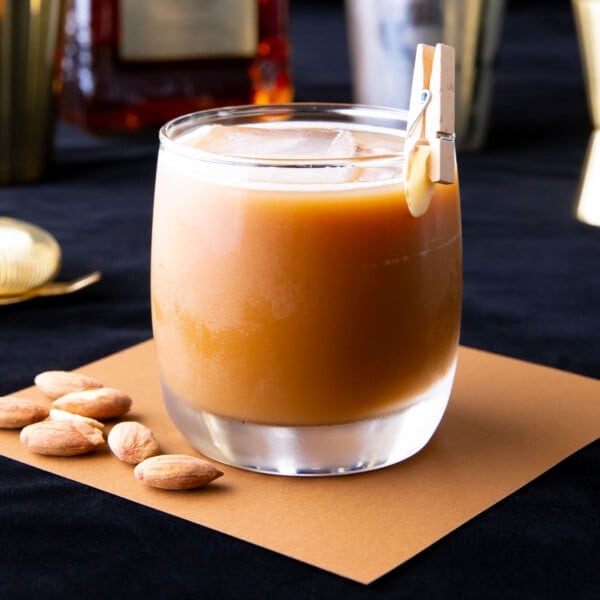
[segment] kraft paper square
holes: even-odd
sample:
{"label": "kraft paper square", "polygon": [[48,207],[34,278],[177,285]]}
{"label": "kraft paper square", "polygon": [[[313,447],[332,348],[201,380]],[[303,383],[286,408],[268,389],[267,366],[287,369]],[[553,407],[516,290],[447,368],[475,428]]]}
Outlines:
{"label": "kraft paper square", "polygon": [[[0,430],[0,452],[11,458],[267,548],[359,582],[368,583],[385,574],[519,488],[577,450],[598,438],[600,430],[600,381],[472,349],[461,347],[454,389],[446,415],[430,443],[419,454],[398,465],[370,473],[330,478],[292,478],[257,474],[223,466],[224,476],[203,489],[186,492],[172,492],[150,488],[134,479],[131,466],[117,460],[107,448],[88,456],[65,458],[37,456],[20,444],[17,431]],[[195,453],[171,423],[162,402],[152,339],[78,369],[100,379],[105,385],[121,388],[133,397],[133,408],[124,420],[138,419],[153,430],[165,453]],[[29,398],[44,399],[38,389],[30,388],[19,393]],[[61,369],[60,365],[48,364],[47,369]]]}

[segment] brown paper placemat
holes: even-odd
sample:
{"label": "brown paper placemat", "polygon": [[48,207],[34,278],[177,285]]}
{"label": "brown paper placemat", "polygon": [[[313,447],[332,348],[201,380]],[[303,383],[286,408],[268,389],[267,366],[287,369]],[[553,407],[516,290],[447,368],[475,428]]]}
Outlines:
{"label": "brown paper placemat", "polygon": [[[223,466],[226,475],[204,489],[191,492],[170,492],[149,488],[134,479],[131,466],[119,462],[107,449],[85,457],[59,458],[34,455],[20,444],[17,431],[0,430],[0,446],[3,455],[270,549],[359,582],[370,583],[503,498],[600,435],[600,381],[483,352],[461,347],[454,390],[446,416],[429,445],[419,454],[399,465],[371,473],[333,478],[295,478],[261,475]],[[104,384],[123,389],[133,396],[133,409],[126,419],[139,419],[153,430],[165,452],[194,453],[169,420],[162,403],[152,340],[84,366],[80,370],[100,378]],[[23,395],[42,399],[37,389],[28,389]]]}

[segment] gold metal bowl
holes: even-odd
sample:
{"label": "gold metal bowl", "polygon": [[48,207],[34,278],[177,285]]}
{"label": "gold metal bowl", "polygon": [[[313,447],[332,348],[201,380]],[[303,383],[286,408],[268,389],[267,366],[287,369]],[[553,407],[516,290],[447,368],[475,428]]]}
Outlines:
{"label": "gold metal bowl", "polygon": [[55,238],[44,229],[26,222],[6,217],[0,217],[0,296],[8,296],[21,293],[43,285],[56,277],[61,265],[61,249]]}

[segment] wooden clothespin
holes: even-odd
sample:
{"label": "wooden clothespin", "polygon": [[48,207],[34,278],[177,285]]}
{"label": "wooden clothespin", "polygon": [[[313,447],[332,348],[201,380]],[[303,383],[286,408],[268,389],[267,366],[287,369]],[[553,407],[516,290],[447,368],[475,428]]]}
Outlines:
{"label": "wooden clothespin", "polygon": [[411,125],[406,142],[406,154],[409,159],[417,145],[428,145],[430,149],[427,174],[430,181],[449,184],[454,181],[455,162],[454,157],[455,109],[455,57],[454,48],[444,44],[438,44],[434,47],[420,43],[417,47],[411,90],[409,113],[409,121]]}

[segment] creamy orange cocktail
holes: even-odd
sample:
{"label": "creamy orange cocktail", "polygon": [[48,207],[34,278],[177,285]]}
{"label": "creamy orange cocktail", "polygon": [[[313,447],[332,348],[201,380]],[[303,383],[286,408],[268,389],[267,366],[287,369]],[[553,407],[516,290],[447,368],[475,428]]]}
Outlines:
{"label": "creamy orange cocktail", "polygon": [[[163,144],[158,161],[152,248],[152,315],[162,384],[170,412],[186,434],[185,418],[212,418],[267,427],[322,428],[385,418],[441,392],[447,397],[454,370],[459,334],[462,289],[460,217],[457,185],[435,185],[429,207],[421,217],[412,216],[406,204],[404,179],[398,155],[402,147],[402,136],[386,129],[358,127],[352,124],[267,122],[246,126],[208,125],[186,131],[175,148]],[[312,144],[315,152],[352,155],[329,157],[333,167],[310,162]],[[219,162],[237,151],[242,155],[237,164]],[[293,139],[281,152],[280,163],[272,156],[286,139]],[[305,145],[302,140],[302,127],[311,130]]]}

